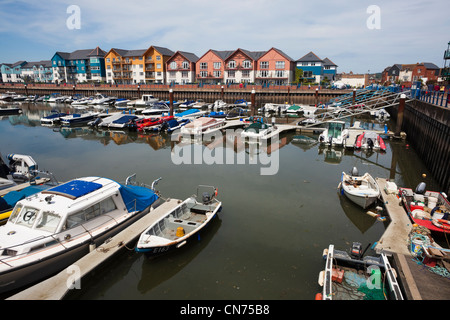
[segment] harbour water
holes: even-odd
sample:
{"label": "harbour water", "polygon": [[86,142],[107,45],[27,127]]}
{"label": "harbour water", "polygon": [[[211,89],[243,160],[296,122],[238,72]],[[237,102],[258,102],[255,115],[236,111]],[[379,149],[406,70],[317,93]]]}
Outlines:
{"label": "harbour water", "polygon": [[[363,248],[378,241],[390,220],[380,222],[339,194],[337,188],[342,171],[349,171],[356,166],[360,173],[369,172],[375,177],[392,178],[398,186],[414,187],[423,180],[430,189],[439,190],[438,186],[406,140],[386,140],[387,152],[370,152],[323,148],[317,144],[294,143],[292,138],[300,133],[291,133],[280,136],[280,143],[271,148],[279,151],[269,155],[278,158],[278,169],[275,174],[261,175],[261,168],[265,166],[255,159],[267,158],[267,148],[256,149],[215,141],[214,145],[206,143],[182,148],[200,148],[202,154],[222,155],[225,163],[176,163],[174,156],[175,145],[167,135],[137,133],[122,131],[95,130],[88,127],[63,128],[41,126],[38,119],[52,108],[49,104],[22,104],[23,114],[3,117],[0,123],[0,151],[3,157],[10,153],[29,154],[36,160],[41,170],[52,171],[60,182],[87,175],[105,176],[122,182],[130,174],[136,173],[138,181],[150,184],[155,178],[163,177],[157,187],[163,197],[183,199],[195,193],[199,184],[213,185],[218,188],[218,198],[223,202],[223,210],[210,226],[202,232],[196,242],[182,248],[176,253],[150,260],[129,248],[81,281],[81,289],[73,290],[67,299],[130,299],[169,300],[174,299],[207,300],[211,299],[226,300],[311,300],[320,289],[317,283],[318,275],[325,265],[321,253],[331,242],[339,249],[348,249],[353,241],[362,242]],[[369,129],[383,130],[385,123],[366,118],[358,120]],[[226,161],[227,154],[235,157],[234,165]],[[395,129],[395,123],[387,121],[388,129]],[[309,134],[316,139],[319,135]]]}

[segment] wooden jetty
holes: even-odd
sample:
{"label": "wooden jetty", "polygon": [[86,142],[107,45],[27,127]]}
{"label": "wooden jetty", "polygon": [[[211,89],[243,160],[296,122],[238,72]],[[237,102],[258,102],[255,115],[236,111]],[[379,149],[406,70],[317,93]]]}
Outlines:
{"label": "wooden jetty", "polygon": [[[105,262],[120,250],[124,249],[127,245],[136,240],[143,231],[150,225],[158,220],[166,214],[168,210],[171,210],[179,204],[181,200],[175,199],[169,199],[130,226],[100,246],[96,248],[79,260],[70,266],[54,276],[16,294],[8,298],[8,300],[59,300],[64,298],[67,293],[71,290],[70,287],[74,286],[81,281],[83,277]],[[74,270],[80,271],[78,274]]]}
{"label": "wooden jetty", "polygon": [[406,213],[396,194],[388,191],[387,186],[388,180],[380,178],[375,178],[381,190],[381,198],[391,221],[375,247],[375,251],[379,253],[383,252],[388,255],[392,256],[393,260],[398,272],[399,277],[408,300],[435,300],[450,299],[450,279],[441,276],[433,273],[415,262],[408,246],[408,242],[409,234],[413,227],[413,224]]}

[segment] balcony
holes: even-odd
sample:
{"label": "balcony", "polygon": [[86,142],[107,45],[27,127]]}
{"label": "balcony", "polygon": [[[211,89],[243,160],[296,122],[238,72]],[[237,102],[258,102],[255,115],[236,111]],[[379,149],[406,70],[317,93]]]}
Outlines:
{"label": "balcony", "polygon": [[224,76],[223,75],[217,76],[212,75],[214,74],[209,73],[205,76],[203,76],[199,74],[195,75],[198,77],[196,78],[203,79],[223,79]]}

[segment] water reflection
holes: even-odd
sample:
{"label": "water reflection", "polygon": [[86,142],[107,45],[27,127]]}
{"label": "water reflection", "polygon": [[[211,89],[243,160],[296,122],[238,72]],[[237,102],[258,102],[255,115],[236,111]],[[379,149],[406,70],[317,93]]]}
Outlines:
{"label": "water reflection", "polygon": [[[292,133],[280,135],[279,139],[268,144],[249,144],[242,141],[238,132],[228,131],[222,135],[196,141],[172,139],[172,135],[98,129],[87,127],[40,127],[40,118],[56,107],[65,112],[73,111],[72,107],[28,104],[22,106],[23,114],[4,117],[0,124],[1,137],[14,135],[14,139],[0,139],[0,148],[3,153],[20,153],[33,155],[40,165],[53,172],[60,181],[84,175],[104,175],[118,180],[135,172],[141,181],[152,181],[161,175],[164,179],[158,186],[164,196],[182,199],[192,194],[191,189],[202,183],[218,185],[220,198],[224,205],[223,214],[204,232],[200,241],[175,254],[152,261],[127,251],[94,273],[81,292],[76,292],[76,298],[91,299],[143,299],[257,299],[312,299],[317,291],[317,274],[323,269],[322,250],[332,243],[339,247],[346,247],[354,241],[365,243],[378,241],[385,228],[385,224],[376,220],[336,191],[342,171],[350,171],[355,165],[361,173],[369,172],[375,177],[391,178],[399,186],[415,187],[425,172],[430,189],[435,189],[431,176],[405,141],[386,140],[387,149],[385,153],[320,146],[314,133]],[[198,148],[204,154],[222,154],[222,163],[178,165],[172,161],[173,153],[180,149],[191,150]],[[275,176],[261,176],[258,166],[251,165],[251,159],[279,154],[279,170]],[[367,128],[380,130],[385,125],[368,118],[360,121]],[[234,158],[234,165],[226,165],[227,156]]]}

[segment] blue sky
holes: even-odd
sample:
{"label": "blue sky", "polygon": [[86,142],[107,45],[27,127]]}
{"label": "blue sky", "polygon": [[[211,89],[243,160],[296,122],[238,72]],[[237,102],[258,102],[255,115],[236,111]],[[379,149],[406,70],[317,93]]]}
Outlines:
{"label": "blue sky", "polygon": [[[0,0],[0,63],[10,63],[22,60],[31,61],[50,60],[56,51],[70,52],[79,49],[101,48],[108,52],[111,48],[134,49],[145,49],[152,45],[167,47],[173,51],[181,50],[194,53],[200,57],[209,49],[224,50],[235,50],[239,48],[257,51],[263,51],[275,47],[283,51],[295,60],[312,51],[321,58],[328,57],[338,65],[338,72],[380,72],[387,66],[397,63],[431,62],[442,68],[443,64],[443,53],[450,39],[450,23],[447,0],[410,1],[360,0],[341,1],[267,0],[168,0],[163,1],[147,0],[108,1],[98,0]],[[72,12],[67,13],[67,8],[72,5],[79,6],[80,29],[68,29],[66,21],[72,17]],[[380,11],[367,11],[371,5],[375,5]]]}

